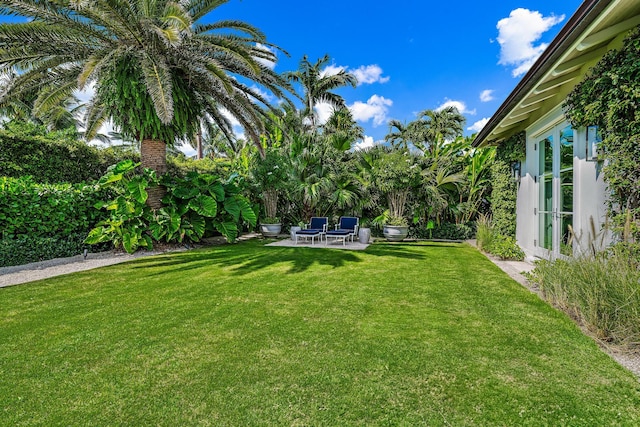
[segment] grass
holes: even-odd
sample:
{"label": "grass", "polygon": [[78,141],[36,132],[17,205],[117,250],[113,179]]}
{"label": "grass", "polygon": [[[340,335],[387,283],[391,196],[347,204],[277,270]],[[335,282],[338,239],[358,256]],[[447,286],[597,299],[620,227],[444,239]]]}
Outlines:
{"label": "grass", "polygon": [[0,290],[0,425],[432,425],[638,425],[640,421],[640,382],[608,357],[566,317],[511,280],[474,248],[453,244],[375,244],[363,253],[326,249],[264,247],[262,242],[255,241],[155,257]]}

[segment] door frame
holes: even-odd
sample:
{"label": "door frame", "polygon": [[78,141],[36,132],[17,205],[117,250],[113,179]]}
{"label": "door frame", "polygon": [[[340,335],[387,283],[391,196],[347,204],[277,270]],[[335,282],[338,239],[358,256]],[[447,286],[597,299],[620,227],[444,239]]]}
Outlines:
{"label": "door frame", "polygon": [[[554,148],[559,147],[562,130],[570,126],[564,116],[553,114],[537,123],[527,131],[528,136],[527,140],[534,148],[533,152],[535,157],[534,164],[535,181],[534,190],[534,213],[533,217],[534,229],[534,255],[541,258],[551,259],[568,257],[560,252],[562,237],[562,217],[563,213],[561,203],[561,179],[560,175],[561,167],[560,150]],[[552,157],[552,244],[550,250],[542,246],[540,236],[541,217],[540,212],[540,197],[543,183],[538,179],[542,175],[539,142],[549,135],[553,135],[554,147]],[[572,157],[576,156],[577,129],[573,129],[573,150]],[[575,165],[573,171],[572,183],[575,193]],[[575,200],[572,207],[571,215],[575,216]]]}

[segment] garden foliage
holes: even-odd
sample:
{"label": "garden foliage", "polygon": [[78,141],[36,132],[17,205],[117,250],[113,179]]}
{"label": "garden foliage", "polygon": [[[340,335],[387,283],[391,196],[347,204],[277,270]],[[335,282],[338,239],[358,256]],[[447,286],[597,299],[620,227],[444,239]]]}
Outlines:
{"label": "garden foliage", "polygon": [[[627,209],[632,212],[634,219],[640,218],[640,169],[637,165],[640,161],[640,84],[640,60],[640,27],[636,27],[628,36],[619,50],[611,50],[594,66],[585,78],[568,96],[564,105],[566,115],[574,127],[583,127],[597,124],[602,130],[603,138],[601,146],[605,160],[603,174],[611,193],[610,206],[610,217],[620,232],[625,222]],[[635,221],[631,231],[636,239],[640,238],[640,229]]]}
{"label": "garden foliage", "polygon": [[82,242],[88,230],[104,216],[92,207],[102,195],[93,186],[82,184],[38,184],[29,176],[20,178],[0,177],[0,216],[2,244],[0,264],[6,266],[65,256],[78,255],[86,246]]}
{"label": "garden foliage", "polygon": [[586,327],[599,339],[635,349],[640,345],[640,294],[639,290],[640,274],[637,261],[638,247],[620,244],[596,255],[566,260],[540,261],[533,272],[532,280],[539,285],[547,300],[583,322]]}
{"label": "garden foliage", "polygon": [[[209,231],[218,231],[229,241],[234,241],[238,234],[239,226],[243,221],[252,226],[256,226],[256,216],[249,202],[241,193],[243,189],[241,181],[236,174],[224,181],[212,175],[191,172],[184,178],[166,176],[159,180],[153,171],[146,169],[143,174],[134,174],[135,170],[139,165],[131,161],[123,161],[112,167],[98,182],[99,187],[111,189],[115,197],[95,204],[95,208],[107,210],[108,217],[91,230],[86,240],[91,245],[110,241],[117,247],[121,247],[130,253],[136,251],[139,247],[152,248],[154,241],[173,243],[198,242]],[[167,189],[167,194],[163,200],[164,206],[156,211],[150,209],[146,202],[148,197],[147,188],[163,184]]]}

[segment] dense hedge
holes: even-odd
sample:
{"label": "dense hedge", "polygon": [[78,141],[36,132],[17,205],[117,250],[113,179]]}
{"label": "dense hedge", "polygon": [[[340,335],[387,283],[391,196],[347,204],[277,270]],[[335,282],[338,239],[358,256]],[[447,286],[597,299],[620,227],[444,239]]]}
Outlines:
{"label": "dense hedge", "polygon": [[601,145],[605,160],[603,172],[610,194],[609,216],[618,232],[636,240],[640,240],[640,184],[640,169],[638,165],[640,161],[640,63],[640,25],[630,32],[620,49],[609,51],[590,71],[568,96],[564,104],[566,116],[574,127],[599,126],[602,131],[603,139]]}
{"label": "dense hedge", "polygon": [[518,161],[522,161],[525,157],[525,137],[524,133],[519,133],[509,138],[505,141],[497,148],[495,161],[491,168],[492,185],[491,200],[491,211],[493,219],[493,224],[497,232],[501,235],[515,237],[516,229],[516,210],[517,194],[518,184],[512,179],[511,170],[511,162]]}
{"label": "dense hedge", "polygon": [[0,239],[0,267],[17,265],[63,257],[75,256],[81,254],[85,248],[92,252],[97,252],[110,249],[112,244],[90,245],[83,243],[87,235],[86,231],[81,233],[72,233],[63,237],[22,237],[15,239]]}
{"label": "dense hedge", "polygon": [[0,176],[15,177],[30,175],[38,182],[47,183],[54,183],[65,182],[74,183],[93,180],[99,178],[104,172],[103,161],[99,150],[76,140],[75,136],[68,132],[47,133],[42,127],[28,124],[9,124],[6,129],[0,130]]}
{"label": "dense hedge", "polygon": [[[80,238],[71,237],[80,234],[86,236],[88,231],[105,215],[92,206],[103,197],[93,186],[78,184],[38,184],[32,177],[13,178],[1,177],[0,182],[0,223],[2,227],[0,234],[4,251],[10,252],[11,256],[4,254],[0,258],[0,266],[13,265],[61,256],[74,255],[80,253],[84,247]],[[49,243],[58,241],[58,247],[53,243]]]}

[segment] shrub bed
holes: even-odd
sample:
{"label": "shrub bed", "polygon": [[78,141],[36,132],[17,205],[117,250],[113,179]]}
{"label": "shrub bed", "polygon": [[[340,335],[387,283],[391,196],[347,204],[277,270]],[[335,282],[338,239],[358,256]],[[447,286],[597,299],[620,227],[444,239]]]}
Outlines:
{"label": "shrub bed", "polygon": [[0,177],[0,216],[2,248],[0,260],[0,266],[14,265],[56,257],[77,255],[86,247],[82,242],[88,231],[105,215],[94,208],[94,204],[101,198],[101,194],[92,186],[80,184],[38,184],[29,176],[20,178]]}
{"label": "shrub bed", "polygon": [[594,257],[575,258],[570,260],[540,261],[531,275],[531,280],[539,286],[547,300],[580,321],[599,339],[632,348],[638,349],[640,345],[640,272],[637,267],[638,259],[629,258],[630,251],[618,245],[606,253],[601,253]]}

